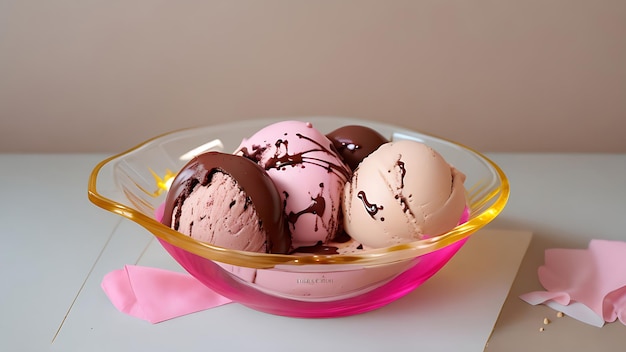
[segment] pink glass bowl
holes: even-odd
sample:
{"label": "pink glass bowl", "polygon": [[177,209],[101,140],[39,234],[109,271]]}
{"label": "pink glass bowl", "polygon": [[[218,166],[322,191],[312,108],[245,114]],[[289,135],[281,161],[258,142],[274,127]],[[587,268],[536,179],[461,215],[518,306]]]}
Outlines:
{"label": "pink glass bowl", "polygon": [[463,245],[470,235],[494,219],[504,208],[509,196],[508,180],[500,168],[485,156],[469,148],[447,140],[386,124],[348,118],[310,117],[302,120],[310,122],[324,134],[344,125],[359,124],[373,128],[393,140],[410,139],[426,143],[442,154],[447,161],[467,175],[465,185],[468,192],[469,206],[460,225],[445,234],[414,242],[348,255],[281,255],[238,251],[202,243],[162,225],[155,217],[155,211],[164,201],[168,181],[187,161],[189,156],[207,150],[233,151],[242,139],[276,120],[254,120],[182,130],[155,137],[127,151],[103,160],[93,169],[88,186],[88,197],[94,204],[138,223],[156,236],[170,255],[193,276],[218,293],[232,300],[257,310],[273,314],[298,317],[332,317],[356,314],[379,308],[409,293],[431,277],[446,264]]}

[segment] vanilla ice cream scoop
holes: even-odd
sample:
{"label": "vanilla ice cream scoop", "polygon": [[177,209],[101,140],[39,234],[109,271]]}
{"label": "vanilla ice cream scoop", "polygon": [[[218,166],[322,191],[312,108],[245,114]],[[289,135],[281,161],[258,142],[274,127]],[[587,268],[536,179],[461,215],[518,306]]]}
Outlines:
{"label": "vanilla ice cream scoop", "polygon": [[438,152],[426,145],[415,141],[402,140],[384,144],[364,159],[355,171],[350,182],[345,185],[343,195],[344,230],[355,240],[368,247],[379,248],[409,242],[444,233],[455,227],[459,222],[467,203],[464,185],[465,175],[447,163]]}

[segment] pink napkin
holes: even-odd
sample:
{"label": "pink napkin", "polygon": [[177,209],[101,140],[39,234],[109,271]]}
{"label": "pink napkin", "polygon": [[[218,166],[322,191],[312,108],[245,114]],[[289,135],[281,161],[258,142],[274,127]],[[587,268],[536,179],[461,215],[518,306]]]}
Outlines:
{"label": "pink napkin", "polygon": [[626,326],[626,242],[599,240],[591,240],[588,249],[548,249],[545,253],[545,264],[538,269],[539,279],[546,291],[537,291],[524,294],[519,297],[531,305],[544,304],[553,308],[563,311],[572,317],[589,324],[600,327],[606,322],[613,322],[618,319]]}
{"label": "pink napkin", "polygon": [[155,268],[127,265],[123,269],[112,271],[105,276],[101,285],[106,294],[117,309],[127,314],[153,323],[157,323],[180,316],[230,303],[231,301],[208,288],[190,275]]}

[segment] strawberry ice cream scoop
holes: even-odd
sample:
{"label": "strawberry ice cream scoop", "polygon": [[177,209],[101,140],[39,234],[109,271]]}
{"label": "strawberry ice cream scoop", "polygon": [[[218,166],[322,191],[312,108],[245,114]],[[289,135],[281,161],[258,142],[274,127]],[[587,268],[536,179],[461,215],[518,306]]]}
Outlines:
{"label": "strawberry ice cream scoop", "polygon": [[447,163],[439,153],[424,144],[408,140],[385,143],[363,160],[355,171],[350,182],[345,185],[343,196],[344,229],[352,238],[368,247],[379,248],[419,240],[427,236],[434,236],[447,232],[458,224],[466,205],[466,194],[463,184],[466,176]]}
{"label": "strawberry ice cream scoop", "polygon": [[333,147],[331,141],[309,123],[297,121],[283,121],[268,126],[260,130],[248,139],[243,140],[235,153],[242,155],[258,163],[268,174],[275,184],[281,196],[288,225],[292,238],[293,247],[311,246],[321,242],[326,243],[335,235],[340,227],[340,209],[341,193],[345,183],[351,175],[351,171],[344,163]]}
{"label": "strawberry ice cream scoop", "polygon": [[280,196],[272,181],[262,168],[249,160],[240,156],[216,152],[209,152],[193,158],[175,177],[166,199],[162,223],[197,240],[230,249],[257,252],[288,253],[290,249],[290,238],[285,226]]}

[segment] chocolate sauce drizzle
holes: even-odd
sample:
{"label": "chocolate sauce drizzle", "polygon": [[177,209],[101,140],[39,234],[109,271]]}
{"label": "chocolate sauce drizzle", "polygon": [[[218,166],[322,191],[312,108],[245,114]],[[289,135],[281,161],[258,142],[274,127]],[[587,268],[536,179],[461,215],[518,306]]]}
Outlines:
{"label": "chocolate sauce drizzle", "polygon": [[400,169],[401,180],[400,184],[400,188],[403,189],[404,187],[404,179],[406,175],[405,163],[403,161],[399,160],[398,160],[396,164]]}
{"label": "chocolate sauce drizzle", "polygon": [[[275,151],[273,156],[262,162],[263,155],[271,145],[268,143],[263,146],[258,144],[252,145],[249,149],[245,147],[240,148],[240,152],[243,156],[256,162],[260,165],[267,171],[274,169],[275,170],[283,171],[290,167],[300,167],[304,168],[308,165],[324,168],[328,173],[333,173],[345,182],[351,177],[352,170],[340,160],[341,159],[330,140],[327,146],[301,133],[295,133],[296,138],[309,141],[312,145],[310,149],[297,153],[290,153],[289,148],[289,140],[286,138],[278,138],[274,143]],[[311,197],[311,202],[308,207],[299,211],[286,213],[288,193],[283,192],[283,210],[285,213],[287,223],[291,224],[291,228],[295,229],[295,224],[301,215],[308,214],[312,214],[316,215],[314,231],[319,231],[320,220],[326,210],[327,205],[323,193],[324,184],[320,183],[320,192],[316,195]],[[329,158],[321,158],[310,155],[315,152],[321,152],[327,154]]]}
{"label": "chocolate sauce drizzle", "polygon": [[[324,183],[319,183],[320,190],[316,197],[311,197],[311,201],[310,205],[306,208],[298,212],[291,211],[287,216],[287,221],[295,230],[295,224],[298,220],[301,215],[306,214],[311,214],[316,215],[314,227],[314,231],[317,232],[319,229],[318,221],[323,215],[325,211],[326,207],[326,199],[322,196],[324,187]],[[286,209],[286,199],[288,196],[287,192],[282,192],[285,194],[285,198],[283,202],[284,210]]]}
{"label": "chocolate sauce drizzle", "polygon": [[[331,142],[327,148],[313,139],[300,133],[294,134],[300,139],[304,139],[314,144],[318,148],[314,148],[298,153],[289,154],[289,141],[285,139],[279,139],[274,143],[276,150],[273,157],[269,158],[264,166],[265,170],[276,169],[283,170],[288,166],[293,166],[300,165],[304,168],[306,163],[324,168],[330,173],[331,172],[339,176],[346,182],[349,178],[352,171],[342,163],[332,163],[331,161],[308,156],[306,155],[315,152],[323,152],[333,157],[333,159],[337,159],[338,155],[334,151]],[[259,162],[262,154],[267,148],[257,145],[252,145],[252,151],[245,147],[240,149],[241,153],[246,157],[254,161]]]}
{"label": "chocolate sauce drizzle", "polygon": [[[378,211],[383,209],[383,205],[378,205],[374,203],[370,203],[368,200],[365,192],[361,190],[357,193],[357,197],[362,201],[365,208],[369,215],[373,218],[378,212]],[[384,218],[380,220],[383,221]]]}
{"label": "chocolate sauce drizzle", "polygon": [[[304,214],[313,214],[318,216],[316,217],[321,217],[325,210],[325,197],[319,195],[311,198],[312,202],[308,207],[296,213],[290,212],[287,217],[288,222],[294,226],[300,216]],[[316,233],[318,230],[318,223],[316,219],[314,230]]]}
{"label": "chocolate sauce drizzle", "polygon": [[402,212],[411,214],[411,216],[414,216],[409,206],[408,198],[404,196],[402,192],[404,188],[404,181],[406,173],[405,163],[399,159],[395,162],[399,169],[400,177],[400,185],[398,189],[398,193],[393,198],[397,199],[402,207]]}
{"label": "chocolate sauce drizzle", "polygon": [[[396,193],[393,198],[397,199],[402,207],[402,211],[406,213],[412,213],[409,207],[408,203],[408,199],[402,193],[405,184],[404,181],[406,173],[405,163],[399,159],[396,162],[396,166],[398,167],[400,179],[399,181],[399,185],[396,189]],[[364,207],[372,219],[374,219],[379,210],[383,210],[384,209],[382,205],[378,205],[369,201],[365,192],[362,190],[357,193],[357,198],[361,200]],[[380,221],[385,221],[384,217],[380,217]],[[391,174],[391,169],[387,171]]]}

